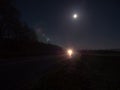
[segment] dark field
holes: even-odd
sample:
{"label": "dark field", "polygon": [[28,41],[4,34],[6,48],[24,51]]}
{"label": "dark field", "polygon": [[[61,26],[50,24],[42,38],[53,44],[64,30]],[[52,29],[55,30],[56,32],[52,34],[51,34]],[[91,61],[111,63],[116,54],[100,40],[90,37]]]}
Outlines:
{"label": "dark field", "polygon": [[120,55],[118,52],[117,54],[111,55],[102,54],[82,55],[79,54],[79,55],[71,59],[67,59],[65,55],[58,55],[42,56],[32,57],[34,56],[28,57],[18,57],[6,59],[5,58],[1,59],[0,68],[0,90],[47,90],[119,90],[120,88]]}

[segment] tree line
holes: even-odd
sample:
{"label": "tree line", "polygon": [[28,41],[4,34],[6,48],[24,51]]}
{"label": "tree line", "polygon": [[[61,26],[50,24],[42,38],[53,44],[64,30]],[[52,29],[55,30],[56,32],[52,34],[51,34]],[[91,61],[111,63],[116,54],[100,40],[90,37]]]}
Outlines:
{"label": "tree line", "polygon": [[36,41],[37,39],[35,33],[32,29],[28,27],[28,25],[20,21],[20,12],[18,10],[15,6],[15,0],[0,0],[0,40],[10,39],[19,40],[29,40]]}

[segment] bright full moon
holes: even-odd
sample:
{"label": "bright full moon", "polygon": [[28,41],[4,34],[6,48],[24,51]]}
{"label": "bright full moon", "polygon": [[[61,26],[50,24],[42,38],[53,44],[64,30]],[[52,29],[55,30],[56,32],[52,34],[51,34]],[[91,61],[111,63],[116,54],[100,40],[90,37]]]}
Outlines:
{"label": "bright full moon", "polygon": [[78,17],[78,14],[74,14],[73,17],[75,19],[79,18]]}

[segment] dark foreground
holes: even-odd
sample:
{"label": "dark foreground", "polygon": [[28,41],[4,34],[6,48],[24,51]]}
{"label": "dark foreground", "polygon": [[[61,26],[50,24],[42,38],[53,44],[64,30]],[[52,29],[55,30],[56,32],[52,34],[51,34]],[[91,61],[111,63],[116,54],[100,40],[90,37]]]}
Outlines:
{"label": "dark foreground", "polygon": [[119,90],[120,88],[120,56],[118,55],[93,55],[79,56],[75,58],[71,59],[68,59],[63,55],[59,56],[45,56],[33,57],[33,56],[28,58],[28,57],[15,58],[5,59],[1,59],[0,68],[0,90],[47,90]]}

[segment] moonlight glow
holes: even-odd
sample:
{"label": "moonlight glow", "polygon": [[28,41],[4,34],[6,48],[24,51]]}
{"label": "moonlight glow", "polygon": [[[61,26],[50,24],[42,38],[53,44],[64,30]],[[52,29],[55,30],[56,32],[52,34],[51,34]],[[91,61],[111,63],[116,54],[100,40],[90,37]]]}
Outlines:
{"label": "moonlight glow", "polygon": [[74,14],[73,17],[75,19],[79,18],[78,17],[78,14]]}

